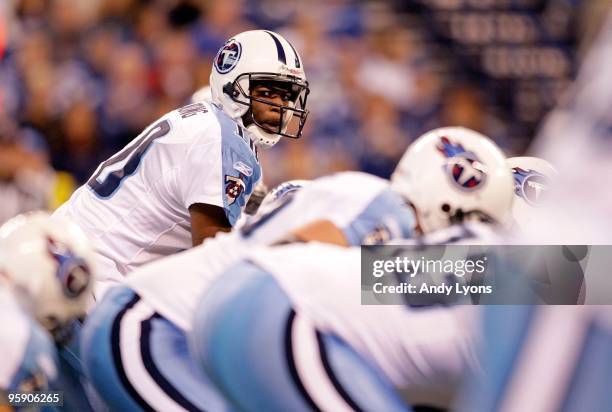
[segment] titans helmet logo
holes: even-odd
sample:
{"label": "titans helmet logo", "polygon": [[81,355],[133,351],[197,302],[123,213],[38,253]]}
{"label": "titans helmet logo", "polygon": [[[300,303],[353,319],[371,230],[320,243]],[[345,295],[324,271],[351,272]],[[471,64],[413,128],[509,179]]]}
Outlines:
{"label": "titans helmet logo", "polygon": [[241,54],[241,47],[240,43],[233,40],[229,40],[219,51],[216,56],[214,60],[214,66],[217,71],[222,74],[225,74],[231,71],[237,64],[240,58]]}
{"label": "titans helmet logo", "polygon": [[550,183],[548,178],[544,175],[534,170],[525,170],[519,167],[512,168],[515,186],[515,194],[525,200],[529,205],[537,207],[545,203],[546,193],[548,190]]}
{"label": "titans helmet logo", "polygon": [[437,147],[438,151],[448,158],[448,162],[445,166],[448,176],[455,186],[461,189],[470,191],[478,189],[482,187],[483,183],[486,179],[486,167],[478,158],[474,152],[466,150],[461,144],[456,144],[452,142],[446,137],[441,137]]}

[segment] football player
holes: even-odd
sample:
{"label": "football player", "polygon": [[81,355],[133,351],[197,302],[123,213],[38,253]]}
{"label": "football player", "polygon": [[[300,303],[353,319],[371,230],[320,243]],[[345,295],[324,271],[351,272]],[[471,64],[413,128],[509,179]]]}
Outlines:
{"label": "football player", "polygon": [[[52,219],[47,213],[37,212],[15,217],[0,228],[0,316],[3,328],[0,332],[0,352],[3,358],[0,364],[0,391],[35,391],[52,389],[65,391],[64,401],[66,406],[74,406],[78,395],[71,392],[72,388],[63,387],[59,359],[55,344],[66,343],[75,319],[84,316],[89,301],[95,262],[93,251],[83,231],[75,224],[64,219]],[[88,405],[87,400],[81,397],[81,401]]]}
{"label": "football player", "polygon": [[[360,250],[312,244],[277,246],[251,252],[247,258],[218,277],[200,299],[190,336],[192,354],[227,398],[245,410],[408,410],[398,393],[411,405],[448,407],[459,387],[464,369],[477,367],[469,323],[474,321],[472,314],[462,314],[463,309],[433,308],[409,311],[405,306],[361,306]],[[392,178],[392,185],[414,209],[418,226],[426,236],[424,243],[436,241],[451,243],[481,235],[474,228],[479,225],[506,226],[510,223],[513,194],[512,176],[501,151],[487,137],[463,128],[442,128],[428,133],[415,141],[407,151]],[[250,365],[248,369],[236,369],[239,365]]]}
{"label": "football player", "polygon": [[148,127],[122,150],[98,166],[88,182],[77,190],[68,202],[55,213],[70,217],[80,225],[94,242],[100,271],[95,293],[99,297],[110,284],[117,282],[135,268],[153,260],[187,249],[220,231],[228,231],[238,220],[248,199],[261,177],[261,170],[257,157],[258,148],[273,146],[281,137],[300,138],[307,117],[306,102],[309,91],[302,60],[293,46],[278,34],[268,31],[256,30],[241,33],[228,40],[215,57],[210,78],[211,102],[200,101],[168,113]]}

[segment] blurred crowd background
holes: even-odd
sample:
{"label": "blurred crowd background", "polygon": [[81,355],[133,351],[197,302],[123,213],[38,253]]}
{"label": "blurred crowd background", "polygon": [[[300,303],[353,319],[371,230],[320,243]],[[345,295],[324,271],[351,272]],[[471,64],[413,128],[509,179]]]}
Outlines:
{"label": "blurred crowd background", "polygon": [[285,140],[263,155],[265,181],[270,186],[289,178],[311,178],[339,170],[356,169],[388,177],[407,145],[426,130],[445,125],[464,125],[493,137],[509,155],[524,153],[544,116],[556,104],[576,72],[577,64],[611,0],[410,0],[384,1],[316,0],[303,1],[267,0],[0,0],[0,199],[0,222],[27,208],[55,207],[90,176],[98,164],[139,134],[144,127],[163,114],[188,102],[194,92],[207,84],[214,55],[229,36],[248,29],[263,28],[280,32],[301,52],[311,89],[309,108],[311,112],[303,140]]}

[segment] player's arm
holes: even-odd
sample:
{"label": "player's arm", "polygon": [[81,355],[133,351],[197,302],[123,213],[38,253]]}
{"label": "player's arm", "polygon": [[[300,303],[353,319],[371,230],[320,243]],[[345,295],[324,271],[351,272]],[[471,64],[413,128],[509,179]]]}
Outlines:
{"label": "player's arm", "polygon": [[231,227],[230,223],[223,208],[218,206],[200,203],[194,203],[189,208],[191,219],[192,245],[196,246],[202,243],[206,238],[213,237],[219,232],[226,232],[230,231]]}
{"label": "player's arm", "polygon": [[[292,231],[291,236],[283,240],[285,244],[291,241],[316,241],[344,246],[368,244],[381,244],[391,239],[411,237],[414,231],[414,215],[412,209],[406,205],[401,198],[390,189],[386,189],[367,204],[359,214],[347,220],[345,209],[340,215],[332,214],[326,219],[316,221]],[[389,221],[395,224],[388,225]]]}
{"label": "player's arm", "polygon": [[343,231],[332,222],[328,220],[318,220],[303,226],[293,231],[285,238],[277,243],[306,242],[315,241],[343,246],[350,246]]}

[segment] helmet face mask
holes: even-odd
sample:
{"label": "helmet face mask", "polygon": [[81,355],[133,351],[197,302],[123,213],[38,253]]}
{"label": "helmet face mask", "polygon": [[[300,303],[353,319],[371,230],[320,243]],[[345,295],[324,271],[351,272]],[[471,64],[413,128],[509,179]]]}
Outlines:
{"label": "helmet face mask", "polygon": [[[308,82],[291,76],[280,76],[273,73],[246,73],[237,77],[232,84],[227,84],[223,91],[236,103],[247,106],[248,110],[243,117],[243,122],[246,127],[253,124],[271,134],[295,139],[300,138],[309,112],[305,109],[309,91]],[[268,124],[258,119],[257,110],[253,108],[253,102],[277,108],[280,114],[279,121],[274,124]],[[263,86],[278,95],[289,94],[281,98],[287,104],[279,104],[265,98],[253,96],[253,92],[257,86]]]}

